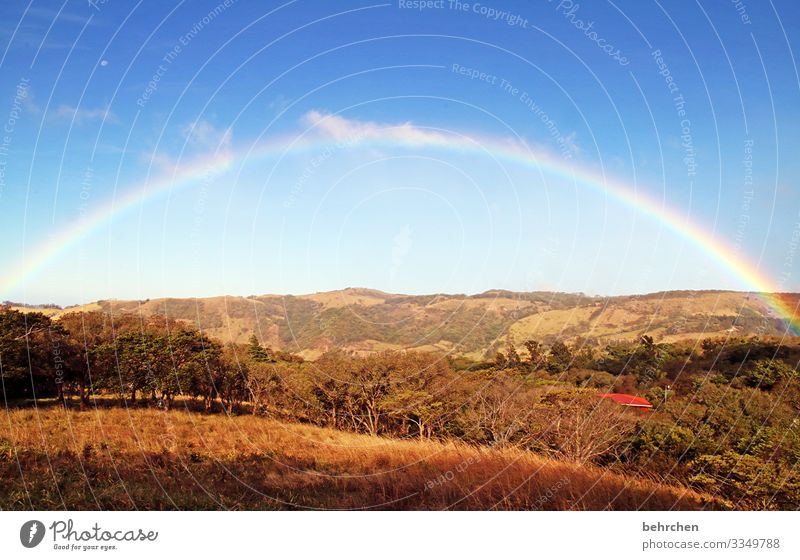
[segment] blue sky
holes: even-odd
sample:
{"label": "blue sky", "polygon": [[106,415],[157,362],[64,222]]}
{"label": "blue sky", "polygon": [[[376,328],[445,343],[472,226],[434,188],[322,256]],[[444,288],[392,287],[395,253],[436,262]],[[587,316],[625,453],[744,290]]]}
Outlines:
{"label": "blue sky", "polygon": [[[797,248],[800,203],[798,151],[800,88],[796,66],[798,6],[793,2],[546,2],[419,3],[210,1],[141,3],[34,0],[0,5],[0,115],[5,131],[0,140],[0,279],[23,269],[41,247],[115,201],[159,183],[168,187],[95,225],[3,289],[2,299],[69,304],[97,299],[311,292],[359,285],[398,293],[475,292],[496,288],[616,294],[692,288],[751,288],[738,275],[652,215],[620,202],[600,187],[580,184],[547,166],[523,165],[498,153],[525,147],[560,168],[601,174],[657,200],[705,229],[785,291],[800,290]],[[212,174],[172,184],[167,179],[217,162]],[[299,137],[309,144],[304,150],[267,151],[265,146],[289,146]],[[474,152],[447,148],[457,140],[479,146]],[[358,135],[359,141],[341,144],[346,135]]]}

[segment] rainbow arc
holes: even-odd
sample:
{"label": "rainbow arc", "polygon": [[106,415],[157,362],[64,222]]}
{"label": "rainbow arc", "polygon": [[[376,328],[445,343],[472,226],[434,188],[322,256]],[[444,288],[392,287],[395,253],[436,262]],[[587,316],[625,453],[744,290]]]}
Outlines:
{"label": "rainbow arc", "polygon": [[570,181],[579,186],[603,193],[650,219],[658,222],[702,251],[734,276],[780,318],[784,321],[788,332],[794,335],[800,334],[797,300],[779,292],[778,283],[765,274],[734,247],[720,239],[677,208],[672,208],[639,189],[596,171],[577,165],[574,161],[504,140],[482,137],[471,137],[402,125],[368,130],[365,134],[339,138],[328,135],[310,135],[287,137],[260,144],[239,152],[220,153],[177,168],[174,172],[135,185],[70,225],[29,252],[0,281],[0,293],[5,294],[21,286],[75,244],[115,218],[170,191],[188,188],[214,176],[246,164],[269,158],[281,158],[333,149],[373,148],[388,147],[418,149],[431,149],[492,159],[500,163],[518,165]]}

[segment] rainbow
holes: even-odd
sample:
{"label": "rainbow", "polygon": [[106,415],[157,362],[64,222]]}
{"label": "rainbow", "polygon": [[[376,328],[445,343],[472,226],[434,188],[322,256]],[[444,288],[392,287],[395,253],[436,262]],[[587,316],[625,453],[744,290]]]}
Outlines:
{"label": "rainbow", "polygon": [[[367,123],[349,130],[338,130],[330,126],[327,134],[302,134],[261,143],[239,152],[223,151],[176,168],[171,172],[134,186],[76,221],[32,250],[0,282],[0,293],[6,294],[21,286],[30,278],[47,267],[49,263],[104,224],[162,195],[194,185],[245,164],[267,158],[282,158],[301,154],[343,149],[361,145],[369,147],[426,148],[482,157],[526,167],[571,181],[578,185],[598,191],[661,224],[702,251],[731,273],[784,322],[787,333],[798,336],[800,329],[797,303],[780,294],[776,283],[745,258],[737,249],[724,242],[677,210],[631,186],[543,150],[531,150],[527,145],[503,139],[460,135],[447,131],[410,125],[385,126]],[[346,122],[339,117],[319,115],[314,125],[334,120],[334,125]]]}

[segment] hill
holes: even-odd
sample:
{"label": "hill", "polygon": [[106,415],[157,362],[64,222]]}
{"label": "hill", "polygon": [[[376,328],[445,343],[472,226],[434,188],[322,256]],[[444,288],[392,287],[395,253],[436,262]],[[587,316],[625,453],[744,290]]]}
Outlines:
{"label": "hill", "polygon": [[[634,340],[646,332],[658,342],[668,342],[683,338],[711,337],[738,334],[782,335],[785,324],[753,293],[722,291],[681,291],[605,298],[554,292],[515,292],[494,290],[475,295],[437,294],[418,296],[385,293],[375,290],[349,288],[342,290],[304,295],[225,296],[204,298],[167,298],[138,301],[124,300],[104,300],[78,307],[48,309],[47,314],[56,317],[72,311],[102,310],[114,314],[164,315],[193,325],[221,341],[245,342],[254,332],[265,346],[295,352],[313,360],[328,348],[337,347],[361,353],[387,349],[413,349],[453,352],[481,360],[509,342],[518,344],[530,337],[549,344],[558,339],[569,341],[579,337],[600,343],[621,340]],[[796,307],[800,294],[787,294],[782,297],[790,307]]]}
{"label": "hill", "polygon": [[399,441],[247,416],[201,415],[176,410],[167,415],[155,409],[98,408],[87,412],[68,411],[55,407],[11,410],[0,431],[0,506],[3,510],[34,509],[42,510],[219,509],[342,509],[577,510],[618,509],[688,510],[721,507],[715,499],[684,487],[659,484],[649,480],[631,478],[602,469],[543,459],[529,452],[491,449],[432,441]]}

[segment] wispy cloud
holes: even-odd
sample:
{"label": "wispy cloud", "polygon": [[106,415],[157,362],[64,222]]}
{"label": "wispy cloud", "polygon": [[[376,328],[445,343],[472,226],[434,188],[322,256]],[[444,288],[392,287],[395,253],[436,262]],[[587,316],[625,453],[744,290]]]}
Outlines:
{"label": "wispy cloud", "polygon": [[27,10],[25,14],[35,19],[39,19],[51,22],[55,19],[62,22],[80,25],[84,25],[88,23],[94,25],[96,20],[89,15],[66,12],[62,10],[60,13],[55,9],[40,7],[35,7]]}
{"label": "wispy cloud", "polygon": [[232,131],[230,128],[220,129],[216,127],[208,121],[203,119],[198,120],[183,126],[181,129],[181,134],[188,144],[194,147],[206,149],[212,149],[220,151],[226,151],[230,148],[232,141]]}
{"label": "wispy cloud", "polygon": [[35,101],[32,87],[28,83],[24,85],[23,84],[17,85],[17,96],[15,97],[15,101],[19,101],[20,105],[25,112],[36,115],[41,114],[41,109]]}
{"label": "wispy cloud", "polygon": [[203,119],[199,119],[178,128],[185,143],[181,156],[178,158],[164,151],[156,151],[143,154],[143,160],[147,163],[156,167],[164,174],[179,174],[186,170],[206,167],[210,168],[218,165],[223,168],[231,161],[233,146],[233,132],[230,127],[222,129]]}
{"label": "wispy cloud", "polygon": [[47,27],[43,25],[27,25],[23,28],[16,29],[14,26],[4,26],[0,25],[0,39],[9,43],[7,48],[12,49],[25,49],[48,50],[71,49],[77,51],[83,51],[88,50],[88,45],[77,44],[67,41],[53,39],[50,34],[46,34]]}
{"label": "wispy cloud", "polygon": [[268,105],[268,108],[276,114],[282,113],[291,103],[292,101],[291,99],[282,94],[278,94]]}
{"label": "wispy cloud", "polygon": [[117,117],[111,111],[109,107],[101,108],[87,108],[75,107],[63,104],[57,107],[50,115],[54,120],[74,122],[80,124],[95,120],[101,120],[115,123],[119,122]]}
{"label": "wispy cloud", "polygon": [[376,142],[383,142],[413,146],[451,146],[455,144],[467,145],[479,149],[491,150],[498,146],[521,157],[530,157],[534,152],[540,156],[545,155],[555,159],[569,159],[580,153],[580,148],[576,142],[576,134],[573,132],[564,137],[559,137],[555,143],[562,154],[558,155],[552,144],[543,144],[519,137],[505,136],[492,137],[484,134],[472,135],[459,131],[451,131],[417,125],[410,122],[390,124],[353,119],[312,109],[303,115],[301,123],[312,128],[312,133],[342,143],[350,144]]}
{"label": "wispy cloud", "polygon": [[562,145],[562,153],[567,157],[572,157],[577,155],[581,152],[581,148],[576,142],[576,137],[577,135],[575,131],[573,131],[568,134],[561,140],[557,141]]}
{"label": "wispy cloud", "polygon": [[303,123],[314,128],[316,132],[338,141],[360,141],[379,140],[394,141],[413,145],[426,144],[442,144],[451,136],[439,131],[417,126],[409,122],[394,125],[390,125],[369,121],[362,121],[312,110],[303,115]]}

